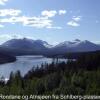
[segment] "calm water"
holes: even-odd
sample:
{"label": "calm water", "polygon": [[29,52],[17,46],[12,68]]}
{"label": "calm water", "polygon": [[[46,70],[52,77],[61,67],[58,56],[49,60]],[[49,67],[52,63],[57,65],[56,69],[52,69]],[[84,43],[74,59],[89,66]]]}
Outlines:
{"label": "calm water", "polygon": [[[0,66],[0,78],[2,76],[6,78],[9,78],[9,76],[12,71],[15,72],[19,70],[20,70],[22,76],[24,76],[27,72],[33,68],[33,65],[35,68],[38,64],[39,67],[41,64],[46,62],[47,63],[51,63],[52,61],[52,59],[51,58],[47,58],[42,56],[17,56],[17,60],[16,61],[12,63],[2,64]],[[64,61],[65,59],[62,60],[61,58],[60,61]]]}

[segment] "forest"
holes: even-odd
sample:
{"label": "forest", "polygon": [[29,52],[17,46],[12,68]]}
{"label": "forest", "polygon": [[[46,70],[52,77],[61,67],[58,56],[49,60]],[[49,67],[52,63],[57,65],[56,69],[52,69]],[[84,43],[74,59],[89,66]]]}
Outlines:
{"label": "forest", "polygon": [[95,51],[97,52],[87,53],[82,55],[75,60],[73,60],[69,59],[68,61],[59,63],[60,62],[54,61],[50,64],[45,63],[40,65],[42,66],[40,67],[33,67],[33,69],[28,72],[24,77],[22,77],[20,71],[18,71],[15,73],[11,72],[9,81],[5,83],[3,80],[4,79],[1,79],[0,84],[0,94],[9,95],[11,94],[16,95],[28,95],[32,94],[41,95],[51,94],[55,94],[60,95],[58,94],[63,94],[68,95],[66,94],[81,95],[100,95],[100,51]]}

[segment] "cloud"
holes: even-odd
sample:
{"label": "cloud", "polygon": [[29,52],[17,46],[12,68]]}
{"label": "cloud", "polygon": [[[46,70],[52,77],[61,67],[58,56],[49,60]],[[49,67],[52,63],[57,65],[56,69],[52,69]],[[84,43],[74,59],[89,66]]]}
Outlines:
{"label": "cloud", "polygon": [[70,21],[66,24],[69,26],[76,27],[80,26],[80,23],[79,23],[81,20],[82,16],[73,16],[71,21]]}
{"label": "cloud", "polygon": [[27,17],[24,17],[23,24],[25,26],[27,26],[39,28],[46,28],[50,26],[52,26],[53,21],[45,17],[29,17],[31,18]]}
{"label": "cloud", "polygon": [[48,11],[49,10],[45,10],[41,12],[41,15],[47,17],[54,17],[57,13],[58,12],[54,10]]}
{"label": "cloud", "polygon": [[53,21],[50,19],[46,17],[33,17],[35,16],[31,17],[22,16],[18,17],[14,17],[8,18],[0,19],[0,23],[12,23],[10,24],[20,23],[24,26],[32,27],[39,28],[48,28],[51,29],[49,28],[58,29],[62,29],[59,27],[53,26]]}
{"label": "cloud", "polygon": [[21,14],[21,10],[11,9],[1,9],[0,11],[0,15],[1,17],[10,16],[19,16],[17,15]]}
{"label": "cloud", "polygon": [[52,20],[47,17],[24,17],[22,18],[23,20],[23,24],[24,26],[28,26],[38,28],[47,28],[52,29],[50,28],[55,29],[61,29],[61,27],[59,27],[53,26],[53,20]]}
{"label": "cloud", "polygon": [[5,5],[5,3],[9,0],[0,0],[0,5]]}
{"label": "cloud", "polygon": [[62,29],[62,27],[56,26],[57,27],[53,26],[49,26],[46,28],[51,29]]}
{"label": "cloud", "polygon": [[70,21],[66,24],[73,27],[77,27],[81,25],[80,24],[74,21]]}
{"label": "cloud", "polygon": [[65,10],[58,10],[60,11],[52,10],[45,10],[41,12],[41,15],[47,17],[53,17],[57,14],[62,15],[66,14],[68,12]]}
{"label": "cloud", "polygon": [[8,18],[4,18],[0,19],[0,23],[9,23],[14,24],[20,22],[22,22],[24,20],[23,17],[12,17]]}
{"label": "cloud", "polygon": [[73,16],[73,18],[72,19],[77,22],[80,21],[82,16]]}
{"label": "cloud", "polygon": [[46,11],[46,10],[41,12],[41,16],[29,16],[31,17],[27,16],[20,16],[22,15],[22,11],[21,10],[11,9],[2,9],[1,11],[0,9],[0,13],[1,19],[0,17],[0,22],[3,26],[4,23],[16,24],[17,23],[23,24],[21,25],[35,28],[43,28],[52,29],[50,28],[55,29],[63,29],[61,27],[53,25],[54,24],[54,20],[50,19],[53,17],[58,13],[54,10],[50,11]]}
{"label": "cloud", "polygon": [[59,15],[63,15],[67,13],[67,11],[65,10],[59,10]]}
{"label": "cloud", "polygon": [[19,16],[21,17],[17,17],[5,18],[0,20],[1,23],[9,23],[13,24],[17,23],[21,23],[25,26],[27,26],[39,28],[43,28],[52,26],[52,20],[49,19],[45,17],[33,17]]}

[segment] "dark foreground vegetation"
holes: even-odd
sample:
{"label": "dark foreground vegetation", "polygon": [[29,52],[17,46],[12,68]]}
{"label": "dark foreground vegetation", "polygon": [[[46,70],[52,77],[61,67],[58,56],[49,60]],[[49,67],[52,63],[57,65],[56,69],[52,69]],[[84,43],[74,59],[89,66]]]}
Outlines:
{"label": "dark foreground vegetation", "polygon": [[21,75],[19,71],[14,74],[15,73],[11,73],[9,81],[6,83],[3,81],[0,82],[0,94],[8,94],[6,95],[13,94],[17,94],[21,95],[26,94],[28,95],[33,94],[65,94],[82,95],[100,95],[100,52],[98,51],[96,52],[83,55],[76,60],[76,61],[71,60],[67,60],[69,61],[65,63],[66,62],[59,63],[54,61],[52,64],[42,64],[41,67],[34,68],[30,71],[23,77]]}

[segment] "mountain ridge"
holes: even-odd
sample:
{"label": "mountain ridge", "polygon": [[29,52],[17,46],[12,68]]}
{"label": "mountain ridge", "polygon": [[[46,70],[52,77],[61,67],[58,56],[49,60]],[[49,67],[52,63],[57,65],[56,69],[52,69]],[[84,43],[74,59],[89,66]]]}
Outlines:
{"label": "mountain ridge", "polygon": [[14,50],[17,52],[21,53],[22,52],[24,54],[63,54],[69,52],[84,52],[93,51],[100,50],[100,45],[94,43],[87,40],[82,41],[78,39],[76,39],[73,41],[65,41],[60,43],[56,45],[55,46],[51,45],[45,41],[41,40],[34,40],[26,38],[22,38],[24,39],[12,39],[7,41],[0,46],[0,47],[5,49],[5,48],[11,51],[12,52],[14,52]]}

